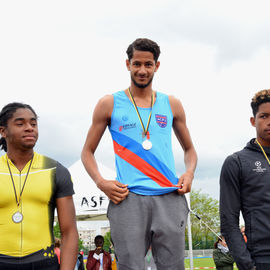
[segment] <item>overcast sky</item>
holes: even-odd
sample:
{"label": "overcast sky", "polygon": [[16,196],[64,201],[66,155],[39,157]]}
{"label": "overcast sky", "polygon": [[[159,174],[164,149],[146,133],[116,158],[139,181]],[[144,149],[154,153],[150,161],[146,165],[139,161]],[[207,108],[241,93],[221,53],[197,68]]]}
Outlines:
{"label": "overcast sky", "polygon": [[[130,78],[125,66],[126,49],[130,43],[139,37],[145,37],[155,40],[161,47],[161,67],[155,75],[153,89],[179,97],[184,107],[187,115],[187,122],[199,159],[193,187],[218,198],[219,188],[218,183],[221,166],[226,156],[244,147],[248,140],[255,136],[255,131],[249,123],[251,98],[258,90],[270,88],[269,77],[270,49],[270,33],[269,1],[221,1],[213,0],[183,1],[179,0],[95,1],[37,1],[4,1],[0,0],[0,106],[15,101],[25,102],[33,106],[39,116],[40,137],[36,150],[56,159],[68,167],[80,158],[80,154],[91,121],[91,117],[95,104],[103,96],[128,87]],[[107,131],[97,151],[98,160],[108,166],[114,168],[114,156],[109,135]],[[179,175],[184,171],[182,150],[174,138],[174,148],[177,171]]]}

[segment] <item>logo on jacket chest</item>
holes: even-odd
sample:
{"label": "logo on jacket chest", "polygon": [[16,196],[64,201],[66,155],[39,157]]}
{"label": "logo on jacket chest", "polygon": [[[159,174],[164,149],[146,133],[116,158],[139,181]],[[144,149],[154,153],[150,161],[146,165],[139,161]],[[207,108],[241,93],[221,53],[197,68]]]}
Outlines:
{"label": "logo on jacket chest", "polygon": [[253,172],[254,171],[258,173],[261,173],[267,170],[265,169],[267,168],[262,168],[262,164],[261,161],[255,161],[254,166],[255,164],[255,168],[253,168]]}

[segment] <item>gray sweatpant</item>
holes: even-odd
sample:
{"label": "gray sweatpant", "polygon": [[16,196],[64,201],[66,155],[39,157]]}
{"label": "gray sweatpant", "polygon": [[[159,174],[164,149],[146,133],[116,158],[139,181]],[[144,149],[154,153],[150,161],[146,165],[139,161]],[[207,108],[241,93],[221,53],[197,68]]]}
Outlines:
{"label": "gray sweatpant", "polygon": [[135,194],[130,192],[127,198],[118,205],[110,202],[108,209],[108,217],[110,222],[111,234],[116,256],[118,260],[118,270],[145,270],[144,258],[148,250],[151,246],[154,259],[158,270],[184,270],[184,256],[185,230],[188,211],[187,203],[185,197],[180,195],[176,192],[157,196],[146,196]]}

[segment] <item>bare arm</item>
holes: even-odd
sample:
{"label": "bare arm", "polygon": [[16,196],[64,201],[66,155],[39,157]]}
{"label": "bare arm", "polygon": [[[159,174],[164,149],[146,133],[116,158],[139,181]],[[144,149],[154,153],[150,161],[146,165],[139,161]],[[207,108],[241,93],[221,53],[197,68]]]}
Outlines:
{"label": "bare arm", "polygon": [[66,197],[58,198],[56,201],[57,211],[61,234],[61,257],[60,270],[74,270],[75,264],[77,259],[78,249],[78,234],[76,224],[75,210],[73,200],[71,195]]}
{"label": "bare arm", "polygon": [[100,100],[96,106],[93,115],[92,124],[89,129],[85,144],[84,145],[81,156],[82,161],[86,170],[90,176],[94,181],[99,189],[101,189],[108,197],[111,200],[116,204],[120,203],[121,201],[125,199],[128,193],[127,185],[122,184],[115,180],[107,180],[103,178],[99,171],[94,155],[96,149],[104,133],[106,128],[109,124],[113,108],[113,95],[107,95]]}
{"label": "bare arm", "polygon": [[186,119],[184,110],[182,105],[180,101],[172,96],[170,96],[169,99],[173,115],[173,128],[176,136],[183,149],[184,153],[184,159],[186,171],[179,179],[178,186],[179,184],[180,189],[178,190],[179,194],[184,194],[190,192],[193,178],[194,178],[194,172],[196,167],[197,161],[197,155],[195,149],[193,145],[189,131],[186,125]]}

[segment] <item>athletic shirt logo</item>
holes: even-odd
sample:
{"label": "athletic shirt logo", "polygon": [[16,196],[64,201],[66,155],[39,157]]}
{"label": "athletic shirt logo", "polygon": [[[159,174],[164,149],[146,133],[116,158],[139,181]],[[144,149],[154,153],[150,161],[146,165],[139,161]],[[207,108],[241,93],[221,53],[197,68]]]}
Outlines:
{"label": "athletic shirt logo", "polygon": [[261,167],[261,162],[260,161],[256,161],[255,164],[256,167]]}
{"label": "athletic shirt logo", "polygon": [[162,128],[165,128],[167,125],[167,117],[168,116],[164,115],[155,114],[156,123]]}

